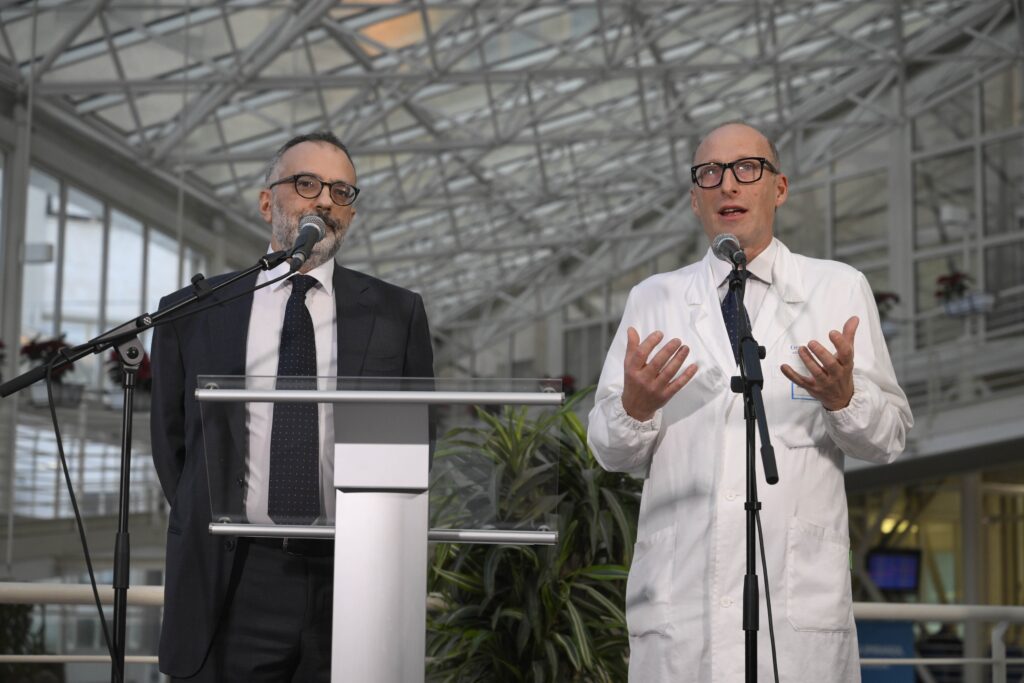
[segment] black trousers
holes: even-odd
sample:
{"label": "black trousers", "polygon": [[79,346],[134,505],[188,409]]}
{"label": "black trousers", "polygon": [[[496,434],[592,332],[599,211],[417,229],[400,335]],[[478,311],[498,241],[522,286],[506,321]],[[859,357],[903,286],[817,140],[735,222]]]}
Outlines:
{"label": "black trousers", "polygon": [[[193,683],[248,683],[314,682],[330,683],[333,592],[333,543],[328,541],[306,541],[291,544],[295,552],[284,549],[280,539],[272,540],[239,539],[237,563],[228,605],[204,665],[196,675],[187,679],[171,679]],[[326,551],[309,553],[310,548]]]}

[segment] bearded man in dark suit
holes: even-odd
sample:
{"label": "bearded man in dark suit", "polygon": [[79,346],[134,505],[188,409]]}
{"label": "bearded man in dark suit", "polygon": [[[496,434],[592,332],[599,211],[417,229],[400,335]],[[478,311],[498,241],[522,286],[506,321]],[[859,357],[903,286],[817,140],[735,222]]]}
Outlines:
{"label": "bearded man in dark suit", "polygon": [[[153,388],[151,431],[154,462],[170,508],[167,540],[164,613],[159,652],[161,671],[180,681],[329,681],[330,674],[334,541],[231,538],[209,534],[211,484],[217,496],[234,498],[246,521],[272,523],[281,519],[275,512],[271,460],[292,457],[272,436],[280,430],[271,403],[251,403],[205,425],[194,394],[198,375],[277,376],[289,353],[305,354],[319,376],[433,377],[432,347],[422,300],[417,294],[336,264],[334,258],[356,213],[356,171],[347,149],[332,133],[299,135],[282,146],[270,163],[259,202],[260,214],[271,227],[270,250],[292,249],[302,216],[319,215],[328,228],[297,275],[228,302],[229,297],[283,274],[275,270],[248,277],[214,294],[222,304],[156,329],[152,346]],[[309,494],[314,518],[333,519],[333,427],[328,406],[322,404],[300,441],[313,444],[313,485]],[[205,450],[236,469],[208,478]],[[188,296],[187,289],[162,300],[162,309]],[[293,315],[301,315],[307,326],[289,333]],[[297,343],[302,352],[289,351]]]}

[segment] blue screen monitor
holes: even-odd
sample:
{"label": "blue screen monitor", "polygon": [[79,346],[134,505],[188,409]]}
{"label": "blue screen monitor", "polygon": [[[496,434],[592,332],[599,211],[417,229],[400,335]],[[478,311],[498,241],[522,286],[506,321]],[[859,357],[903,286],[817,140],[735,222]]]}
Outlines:
{"label": "blue screen monitor", "polygon": [[889,592],[914,593],[918,592],[921,561],[921,551],[914,549],[876,549],[869,552],[867,556],[867,568],[869,576],[880,590]]}

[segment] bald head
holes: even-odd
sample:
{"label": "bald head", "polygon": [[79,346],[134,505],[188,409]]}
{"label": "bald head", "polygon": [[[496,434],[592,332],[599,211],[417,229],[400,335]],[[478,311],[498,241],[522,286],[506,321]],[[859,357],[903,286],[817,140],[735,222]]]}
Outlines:
{"label": "bald head", "polygon": [[740,132],[736,129],[745,129],[759,138],[763,143],[766,152],[761,155],[767,158],[778,168],[780,167],[779,156],[778,150],[774,142],[770,139],[759,129],[749,124],[739,121],[733,121],[721,125],[713,129],[704,136],[694,150],[691,163],[695,165],[700,162],[696,161],[701,157],[701,152],[711,138],[720,132]]}
{"label": "bald head", "polygon": [[[778,156],[772,144],[765,135],[755,128],[744,123],[729,123],[718,127],[705,136],[695,151],[693,176],[696,181],[697,166],[708,164],[716,165],[721,171],[719,184],[704,188],[695,182],[691,189],[691,208],[701,223],[710,241],[720,234],[730,234],[737,237],[746,254],[748,261],[752,261],[772,242],[775,211],[788,197],[788,180],[777,168]],[[745,168],[754,168],[755,172],[738,175],[736,162],[746,160]],[[757,159],[768,160],[763,163]]]}

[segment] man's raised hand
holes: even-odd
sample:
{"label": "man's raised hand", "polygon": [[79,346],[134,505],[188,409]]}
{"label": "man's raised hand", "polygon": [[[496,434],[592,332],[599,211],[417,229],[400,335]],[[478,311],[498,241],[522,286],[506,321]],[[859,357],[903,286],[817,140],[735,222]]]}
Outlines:
{"label": "man's raised hand", "polygon": [[648,421],[684,386],[692,379],[698,368],[692,363],[679,373],[689,353],[689,349],[678,338],[671,339],[651,357],[652,352],[665,336],[661,331],[654,331],[641,342],[638,331],[630,326],[627,331],[627,345],[624,363],[624,380],[622,398],[623,408],[628,415],[639,421]]}
{"label": "man's raised hand", "polygon": [[830,353],[823,345],[816,341],[812,341],[798,350],[799,356],[810,373],[810,377],[799,374],[788,364],[781,365],[781,372],[795,384],[803,388],[829,411],[840,410],[848,405],[853,395],[854,340],[859,321],[858,317],[854,316],[847,320],[841,333],[833,329],[828,335],[836,350],[835,354]]}

